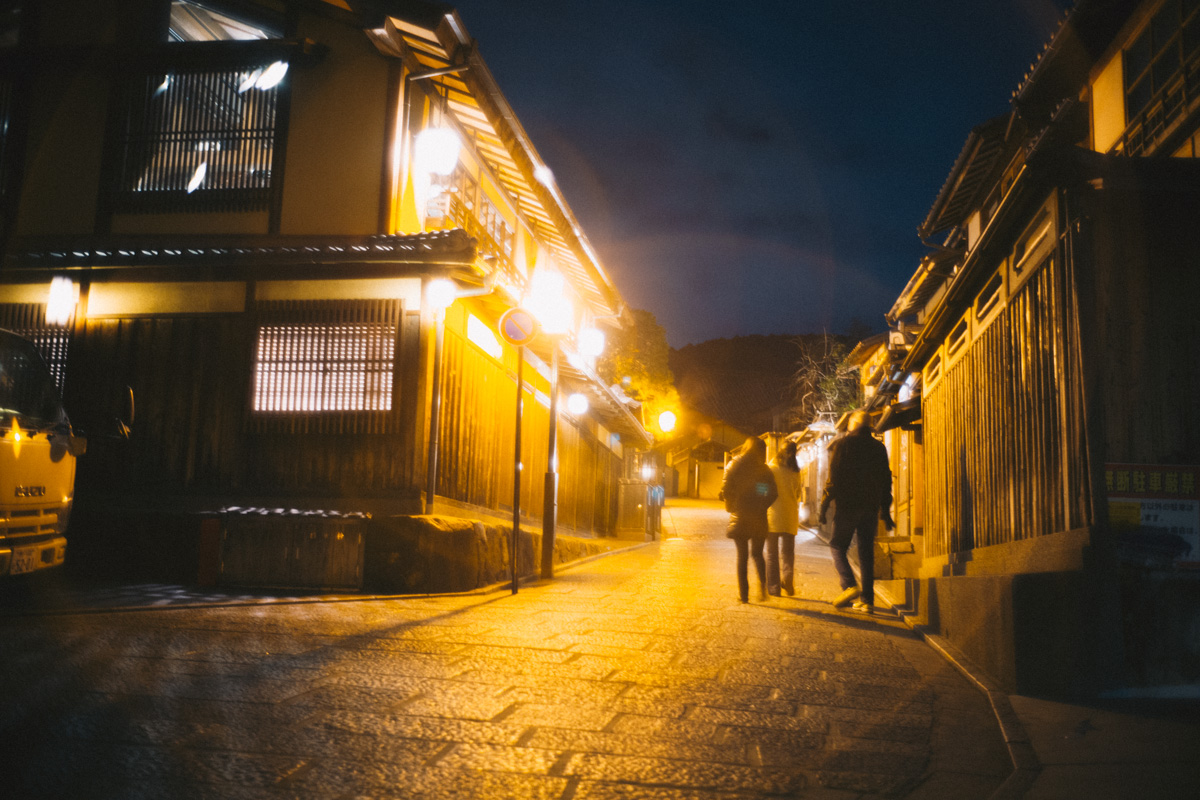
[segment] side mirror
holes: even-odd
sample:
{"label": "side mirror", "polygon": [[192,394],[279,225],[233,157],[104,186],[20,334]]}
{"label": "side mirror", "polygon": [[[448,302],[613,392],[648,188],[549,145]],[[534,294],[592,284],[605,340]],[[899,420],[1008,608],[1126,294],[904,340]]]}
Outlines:
{"label": "side mirror", "polygon": [[126,385],[122,411],[113,421],[116,437],[123,440],[129,440],[132,436],[132,427],[135,416],[135,399],[132,387]]}
{"label": "side mirror", "polygon": [[126,398],[126,409],[127,413],[125,417],[128,421],[127,423],[123,421],[122,424],[127,434],[134,422],[135,418],[135,399],[132,387],[126,386],[127,397]]}

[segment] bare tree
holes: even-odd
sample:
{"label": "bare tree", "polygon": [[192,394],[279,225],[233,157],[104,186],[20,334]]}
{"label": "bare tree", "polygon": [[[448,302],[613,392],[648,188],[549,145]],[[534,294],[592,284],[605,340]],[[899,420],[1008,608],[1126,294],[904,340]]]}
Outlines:
{"label": "bare tree", "polygon": [[824,334],[797,337],[794,342],[800,352],[790,385],[793,402],[789,422],[805,426],[821,413],[837,415],[856,407],[860,400],[859,383],[854,369],[843,365],[849,349],[842,337]]}

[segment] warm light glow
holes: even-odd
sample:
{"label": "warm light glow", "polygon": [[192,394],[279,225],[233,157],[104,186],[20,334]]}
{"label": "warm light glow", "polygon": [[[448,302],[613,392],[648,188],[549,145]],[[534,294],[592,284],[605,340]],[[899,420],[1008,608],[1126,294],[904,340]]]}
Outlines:
{"label": "warm light glow", "polygon": [[655,476],[655,466],[651,463],[644,463],[641,470],[642,478],[648,482],[653,480]]}
{"label": "warm light glow", "polygon": [[531,281],[529,296],[524,304],[538,320],[543,331],[551,335],[565,334],[571,327],[573,312],[570,300],[565,295],[565,283],[562,274],[551,270],[539,269],[534,274]]}
{"label": "warm light glow", "polygon": [[586,328],[580,331],[578,338],[578,349],[581,354],[588,357],[598,357],[603,353],[605,344],[605,338],[603,332],[595,328]]}
{"label": "warm light glow", "polygon": [[200,187],[206,177],[207,169],[207,161],[203,161],[196,169],[186,188],[186,192],[190,194]]}
{"label": "warm light glow", "polygon": [[249,73],[248,73],[238,88],[238,93],[243,94],[255,86],[262,73],[262,69],[257,69]]}
{"label": "warm light glow", "polygon": [[554,182],[554,176],[550,168],[543,164],[537,166],[534,171],[534,176],[537,181],[547,187],[551,187]]}
{"label": "warm light glow", "polygon": [[50,287],[46,310],[45,322],[49,325],[62,326],[68,324],[77,304],[79,295],[79,287],[67,277],[53,277]]}
{"label": "warm light glow", "polygon": [[451,279],[440,278],[429,281],[426,288],[426,298],[432,308],[437,311],[441,311],[452,305],[455,299],[457,290],[456,284]]}
{"label": "warm light glow", "polygon": [[582,394],[576,393],[570,395],[567,400],[567,411],[574,416],[578,417],[586,414],[589,408],[589,403],[587,397]]}
{"label": "warm light glow", "polygon": [[280,83],[285,76],[288,70],[288,62],[276,61],[266,68],[258,78],[255,83],[255,87],[261,90],[266,90],[274,87]]}
{"label": "warm light glow", "polygon": [[416,137],[414,160],[414,169],[420,173],[440,175],[449,175],[458,163],[461,142],[457,134],[453,130],[444,127],[424,128]]}
{"label": "warm light glow", "polygon": [[13,454],[14,458],[19,458],[22,438],[22,432],[15,416],[14,416],[12,424],[13,438],[14,436]]}
{"label": "warm light glow", "polygon": [[471,313],[467,320],[467,335],[469,340],[489,355],[498,360],[502,358],[503,352],[501,343],[488,325]]}
{"label": "warm light glow", "polygon": [[676,415],[672,412],[668,410],[662,412],[658,418],[658,424],[661,430],[665,433],[671,432],[675,427],[677,420]]}
{"label": "warm light glow", "polygon": [[315,413],[357,411],[389,411],[392,405],[396,329],[394,324],[379,323],[303,324],[264,325],[259,328],[254,378],[253,409],[257,412]]}

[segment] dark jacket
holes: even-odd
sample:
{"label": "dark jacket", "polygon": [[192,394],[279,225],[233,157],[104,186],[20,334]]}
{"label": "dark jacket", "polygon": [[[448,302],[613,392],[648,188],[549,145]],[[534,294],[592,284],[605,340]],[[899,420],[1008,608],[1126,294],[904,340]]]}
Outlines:
{"label": "dark jacket", "polygon": [[886,447],[873,436],[870,427],[863,426],[836,441],[832,447],[829,472],[819,511],[824,514],[832,501],[837,501],[837,515],[874,512],[889,515],[892,501],[891,475]]}
{"label": "dark jacket", "polygon": [[767,537],[768,531],[767,511],[777,498],[778,492],[773,475],[765,463],[748,458],[746,454],[735,459],[726,470],[722,490],[726,510],[732,515],[726,535],[731,538]]}

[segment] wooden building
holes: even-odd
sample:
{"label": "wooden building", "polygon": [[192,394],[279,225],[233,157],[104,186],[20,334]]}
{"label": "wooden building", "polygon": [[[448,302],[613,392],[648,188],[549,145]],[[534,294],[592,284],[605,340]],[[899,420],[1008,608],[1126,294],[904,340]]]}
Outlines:
{"label": "wooden building", "polygon": [[663,454],[663,462],[672,471],[672,481],[667,486],[667,495],[715,500],[719,495],[729,454],[743,444],[750,434],[713,417],[708,416],[689,406],[682,406],[674,436],[657,445]]}
{"label": "wooden building", "polygon": [[[548,285],[542,313],[559,317],[560,335],[539,334],[524,350],[521,509],[531,523],[543,515],[545,474],[556,471],[558,526],[588,536],[613,530],[617,482],[628,449],[649,446],[651,437],[596,375],[584,331],[622,325],[623,301],[454,8],[433,2],[332,0],[30,0],[7,4],[0,37],[0,182],[4,259],[0,279],[0,325],[37,336],[62,377],[69,413],[92,437],[94,448],[80,468],[79,500],[132,509],[208,510],[229,506],[363,511],[378,515],[436,513],[512,520],[519,352],[498,331],[499,317]],[[126,414],[131,394],[136,408],[129,440],[108,441],[111,419]],[[569,414],[557,397],[586,395],[590,408]],[[547,463],[553,438],[557,465]]]}
{"label": "wooden building", "polygon": [[919,232],[932,248],[888,314],[892,335],[871,379],[874,409],[912,429],[909,469],[894,469],[904,450],[893,447],[894,475],[913,484],[896,495],[924,501],[909,526],[922,534],[918,575],[894,589],[919,616],[1012,691],[1083,694],[1137,687],[1200,683],[1200,656],[1194,635],[1200,612],[1200,499],[1194,481],[1200,470],[1200,270],[1200,5],[1178,0],[1080,0],[1012,98],[1012,109],[973,130]]}

